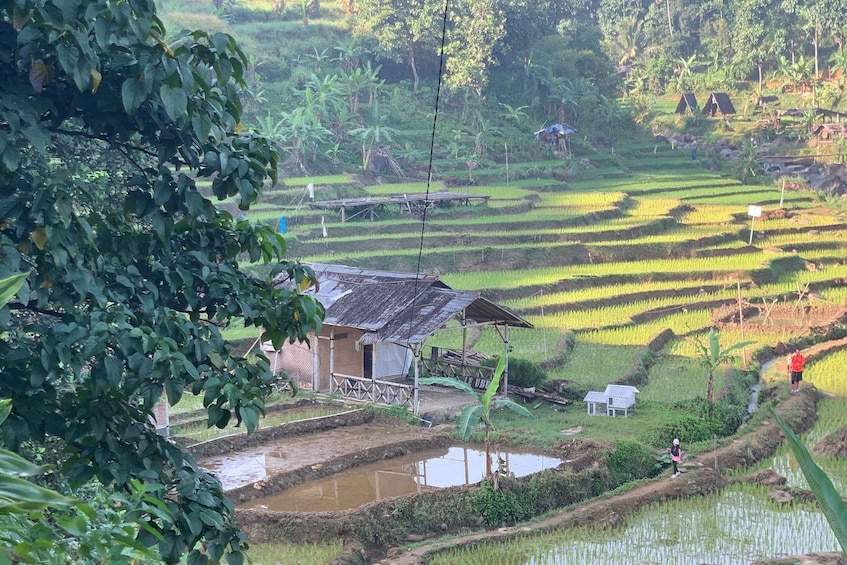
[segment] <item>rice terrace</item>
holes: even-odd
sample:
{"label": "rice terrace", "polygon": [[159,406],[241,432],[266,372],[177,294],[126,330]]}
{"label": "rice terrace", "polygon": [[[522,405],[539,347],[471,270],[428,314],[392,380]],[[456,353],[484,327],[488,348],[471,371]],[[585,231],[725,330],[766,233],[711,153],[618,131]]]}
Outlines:
{"label": "rice terrace", "polygon": [[[617,147],[615,163],[595,157],[591,169],[552,170],[553,176],[534,176],[531,163],[521,178],[505,182],[502,173],[476,174],[480,184],[455,188],[437,178],[429,190],[470,192],[488,197],[485,205],[434,207],[422,225],[420,214],[386,213],[384,217],[345,221],[297,204],[310,183],[317,198],[353,188],[371,197],[422,192],[426,185],[386,181],[371,185],[361,177],[293,178],[265,196],[262,217],[286,216],[288,251],[302,261],[388,270],[432,272],[454,288],[478,291],[531,321],[533,329],[513,329],[509,337],[510,355],[542,365],[550,379],[539,386],[574,402],[564,407],[541,401],[528,404],[536,419],[529,421],[503,410],[494,416],[499,446],[533,446],[569,455],[560,470],[569,478],[536,478],[540,483],[571,491],[560,500],[521,502],[529,487],[515,487],[514,502],[505,494],[497,515],[470,520],[458,514],[468,494],[457,494],[447,515],[423,494],[370,504],[355,511],[309,515],[250,510],[239,515],[252,539],[265,544],[282,537],[317,543],[329,532],[357,536],[365,546],[389,551],[384,563],[468,563],[505,562],[556,563],[633,562],[692,563],[747,563],[763,558],[838,549],[809,496],[789,496],[791,502],[772,502],[773,489],[805,489],[804,478],[782,462],[789,456],[768,431],[758,447],[752,447],[772,425],[759,410],[747,415],[752,385],[760,398],[794,414],[794,425],[816,441],[842,429],[843,372],[836,359],[844,355],[846,281],[844,213],[822,207],[814,193],[802,190],[781,194],[780,183],[746,185],[709,170],[686,154],[646,144]],[[720,372],[715,394],[743,425],[735,435],[725,439],[717,428],[694,423],[708,383],[694,344],[716,327],[723,343],[754,342],[738,353],[737,372]],[[587,416],[581,401],[586,391],[599,390],[613,381],[639,387],[637,410],[628,419]],[[794,346],[811,352],[805,381],[828,396],[821,401],[810,386],[800,397],[789,397],[782,359]],[[672,482],[655,459],[674,435],[682,436],[687,449],[681,479]],[[580,501],[632,478],[660,476],[580,507]],[[482,330],[466,346],[483,353],[497,354],[499,337]],[[408,552],[388,548],[403,540],[426,540],[445,531],[454,533],[446,540]],[[774,484],[743,478],[749,467],[775,469],[789,481]],[[427,344],[442,349],[462,349],[460,329],[438,333]],[[562,505],[576,505],[537,524],[521,525],[533,503],[544,512]],[[839,457],[819,461],[839,486],[842,482]],[[747,204],[763,207],[750,244]],[[467,537],[476,525],[512,527]],[[614,450],[627,450],[628,461],[614,463]],[[783,530],[812,533],[810,538],[786,534]],[[378,521],[389,515],[396,531]],[[702,515],[709,515],[709,528],[702,532]],[[830,418],[815,417],[823,409]]]}
{"label": "rice terrace", "polygon": [[583,564],[822,565],[847,563],[847,119],[844,2],[541,0],[303,0],[15,0],[0,11],[0,270],[0,563],[243,565],[544,565]]}

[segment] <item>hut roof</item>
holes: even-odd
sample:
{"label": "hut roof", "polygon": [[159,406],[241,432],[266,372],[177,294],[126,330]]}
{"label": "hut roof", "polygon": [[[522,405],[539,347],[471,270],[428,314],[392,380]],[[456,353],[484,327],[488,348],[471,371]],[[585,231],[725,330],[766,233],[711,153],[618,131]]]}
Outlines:
{"label": "hut roof", "polygon": [[676,108],[675,113],[680,114],[684,114],[689,111],[693,113],[697,112],[698,108],[697,102],[695,94],[689,92],[681,95],[679,102]]}
{"label": "hut roof", "polygon": [[[479,293],[454,290],[434,276],[363,269],[353,267],[315,263],[311,265],[320,284],[314,296],[326,309],[324,324],[357,328],[365,332],[361,343],[372,343],[387,341],[404,344],[420,343],[452,319],[463,313],[465,322],[496,324],[530,328],[531,324],[508,309],[483,298]],[[289,282],[282,278],[275,282],[285,287]]]}
{"label": "hut roof", "polygon": [[705,115],[711,115],[713,116],[717,114],[726,115],[732,115],[737,113],[729,97],[726,93],[711,93],[701,112]]}

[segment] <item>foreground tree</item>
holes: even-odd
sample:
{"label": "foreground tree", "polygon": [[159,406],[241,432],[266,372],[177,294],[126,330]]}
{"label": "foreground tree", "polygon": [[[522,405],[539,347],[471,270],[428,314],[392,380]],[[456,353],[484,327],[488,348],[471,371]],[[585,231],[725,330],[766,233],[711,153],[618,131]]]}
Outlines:
{"label": "foreground tree", "polygon": [[[153,407],[164,393],[172,405],[186,392],[203,396],[209,425],[226,426],[232,417],[251,430],[257,426],[273,378],[266,358],[250,362],[234,354],[220,332],[236,319],[261,329],[278,347],[286,340],[302,340],[322,323],[323,307],[299,292],[315,282],[313,272],[282,260],[285,242],[267,226],[257,226],[217,209],[195,180],[206,179],[215,198],[235,197],[244,211],[256,200],[266,179],[276,180],[277,152],[267,139],[242,132],[238,88],[244,86],[245,58],[231,36],[191,32],[169,45],[152,0],[57,0],[50,2],[11,0],[0,3],[0,279],[30,271],[26,282],[0,314],[0,398],[11,398],[13,409],[0,429],[5,446],[16,451],[23,442],[58,438],[65,446],[61,470],[74,485],[96,478],[107,488],[129,493],[140,482],[157,503],[144,505],[134,543],[157,547],[164,562],[175,563],[188,551],[188,563],[242,562],[245,539],[233,523],[234,510],[217,479],[203,471],[174,444],[156,434],[150,422]],[[272,264],[270,275],[287,269],[295,290],[274,290],[269,277],[255,278],[243,271],[238,259]]]}

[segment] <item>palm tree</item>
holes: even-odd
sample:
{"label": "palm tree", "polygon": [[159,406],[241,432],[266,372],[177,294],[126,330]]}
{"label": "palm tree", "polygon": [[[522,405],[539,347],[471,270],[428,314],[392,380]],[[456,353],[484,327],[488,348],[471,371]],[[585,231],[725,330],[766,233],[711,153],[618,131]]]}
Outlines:
{"label": "palm tree", "polygon": [[611,42],[611,48],[617,59],[617,64],[620,66],[632,64],[642,51],[644,46],[644,36],[643,29],[645,24],[645,20],[634,15],[619,19],[618,27],[608,40]]}
{"label": "palm tree", "polygon": [[520,125],[520,122],[529,116],[523,111],[529,107],[529,106],[512,107],[511,105],[503,103],[499,103],[499,105],[503,110],[500,115],[506,120],[513,121],[516,125]]}

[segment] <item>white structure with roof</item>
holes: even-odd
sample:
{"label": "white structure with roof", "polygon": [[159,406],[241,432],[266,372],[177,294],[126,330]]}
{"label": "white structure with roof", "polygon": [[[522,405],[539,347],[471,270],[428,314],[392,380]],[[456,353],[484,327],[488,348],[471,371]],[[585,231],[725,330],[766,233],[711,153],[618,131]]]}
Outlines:
{"label": "white structure with roof", "polygon": [[606,408],[606,416],[616,416],[619,411],[623,411],[624,418],[628,416],[630,410],[634,410],[636,401],[635,395],[639,392],[637,388],[632,386],[608,384],[604,392],[594,391],[588,392],[584,399],[587,406],[587,413],[591,415],[597,415],[597,404],[603,404]]}

